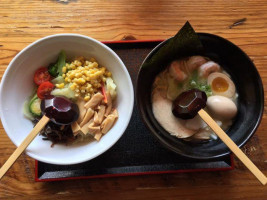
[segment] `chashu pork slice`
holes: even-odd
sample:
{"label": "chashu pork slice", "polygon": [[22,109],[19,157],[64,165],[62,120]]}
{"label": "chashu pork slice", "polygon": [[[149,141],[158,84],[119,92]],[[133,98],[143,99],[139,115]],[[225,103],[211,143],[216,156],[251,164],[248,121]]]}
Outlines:
{"label": "chashu pork slice", "polygon": [[158,91],[153,92],[152,101],[152,107],[153,113],[156,119],[163,128],[172,135],[177,137],[178,138],[186,138],[190,137],[196,133],[198,131],[189,129],[185,126],[185,120],[182,120],[175,117],[172,112],[172,101],[166,98],[163,98]]}

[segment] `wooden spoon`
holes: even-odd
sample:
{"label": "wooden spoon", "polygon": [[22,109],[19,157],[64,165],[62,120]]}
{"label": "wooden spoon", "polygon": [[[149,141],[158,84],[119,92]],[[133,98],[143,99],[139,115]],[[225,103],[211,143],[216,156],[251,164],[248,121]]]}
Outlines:
{"label": "wooden spoon", "polygon": [[0,173],[0,180],[8,170],[14,163],[22,153],[28,146],[37,135],[49,121],[50,119],[44,115],[41,119],[36,125],[32,131],[30,133],[19,146],[8,159],[2,167],[1,166]]}
{"label": "wooden spoon", "polygon": [[70,124],[78,119],[79,115],[79,110],[77,105],[73,103],[69,100],[63,97],[53,97],[53,98],[42,100],[41,104],[41,108],[43,115],[43,116],[33,129],[9,158],[1,168],[0,171],[0,180],[8,170],[14,163],[22,153],[24,151],[37,135],[50,120],[57,124],[62,125],[66,125]]}
{"label": "wooden spoon", "polygon": [[242,162],[256,177],[264,186],[267,182],[267,178],[240,149],[231,139],[209,115],[206,111],[202,110],[206,105],[207,98],[206,93],[196,89],[193,89],[182,93],[174,100],[173,105],[173,114],[177,117],[184,119],[188,119],[192,118],[196,115],[199,114],[199,115],[217,135],[228,147]]}

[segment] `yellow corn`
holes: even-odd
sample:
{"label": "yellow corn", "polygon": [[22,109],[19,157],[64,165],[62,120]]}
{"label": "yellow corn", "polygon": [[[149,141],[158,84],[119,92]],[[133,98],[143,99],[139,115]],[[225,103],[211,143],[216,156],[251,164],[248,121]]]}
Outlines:
{"label": "yellow corn", "polygon": [[66,67],[65,65],[62,69],[62,73],[66,73],[67,68]]}
{"label": "yellow corn", "polygon": [[[102,82],[105,82],[107,77],[111,77],[113,75],[104,67],[99,65],[94,58],[89,59],[91,60],[86,60],[81,57],[77,58],[77,59],[70,63],[66,63],[66,67],[65,65],[62,70],[63,74],[64,75],[62,75],[65,81],[71,83],[70,88],[72,90],[75,92],[75,96],[82,96],[86,102],[87,101],[91,98],[91,96],[98,91],[101,86]],[[62,87],[62,85],[58,85],[57,87]]]}
{"label": "yellow corn", "polygon": [[95,58],[90,58],[90,62],[96,62]]}
{"label": "yellow corn", "polygon": [[60,89],[64,88],[64,83],[60,83],[62,84],[56,84],[56,87]]}
{"label": "yellow corn", "polygon": [[90,96],[85,96],[84,99],[85,101],[89,101],[90,100]]}
{"label": "yellow corn", "polygon": [[87,81],[82,78],[78,78],[80,79],[77,79],[76,83],[80,85],[82,85]]}
{"label": "yellow corn", "polygon": [[113,76],[112,75],[111,72],[106,72],[106,76],[109,77]]}
{"label": "yellow corn", "polygon": [[76,79],[77,78],[79,78],[83,75],[79,72],[75,74]]}
{"label": "yellow corn", "polygon": [[72,84],[71,84],[70,88],[71,90],[75,90],[77,85],[78,84],[74,83]]}

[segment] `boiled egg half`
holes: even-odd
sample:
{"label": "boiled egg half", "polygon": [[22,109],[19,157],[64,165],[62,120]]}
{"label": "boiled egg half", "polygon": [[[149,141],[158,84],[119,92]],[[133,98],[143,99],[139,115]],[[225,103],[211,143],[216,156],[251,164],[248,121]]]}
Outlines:
{"label": "boiled egg half", "polygon": [[221,120],[228,120],[234,118],[237,113],[237,107],[235,103],[230,99],[226,97],[217,95],[213,96],[208,97],[207,102],[207,108],[210,110],[214,117]]}
{"label": "boiled egg half", "polygon": [[218,95],[224,96],[230,98],[232,98],[235,94],[236,90],[235,86],[233,82],[226,74],[218,72],[214,72],[209,75],[207,81],[211,88],[213,94]]}

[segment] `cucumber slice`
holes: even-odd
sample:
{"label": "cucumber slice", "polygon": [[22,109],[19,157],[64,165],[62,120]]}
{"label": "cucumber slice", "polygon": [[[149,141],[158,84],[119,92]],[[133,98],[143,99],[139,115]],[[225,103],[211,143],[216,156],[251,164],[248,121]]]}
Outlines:
{"label": "cucumber slice", "polygon": [[29,109],[29,101],[25,101],[24,104],[23,109],[23,113],[25,117],[32,121],[33,119],[34,121],[34,118],[32,114]]}
{"label": "cucumber slice", "polygon": [[40,100],[37,96],[36,98],[31,100],[29,105],[29,109],[31,113],[35,116],[41,116],[41,106],[40,108],[41,102],[41,98]]}

